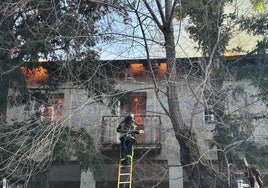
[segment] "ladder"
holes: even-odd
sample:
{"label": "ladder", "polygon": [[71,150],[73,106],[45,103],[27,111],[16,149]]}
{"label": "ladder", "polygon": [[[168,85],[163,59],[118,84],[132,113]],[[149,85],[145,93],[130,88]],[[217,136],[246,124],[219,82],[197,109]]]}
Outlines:
{"label": "ladder", "polygon": [[130,161],[130,165],[122,165],[120,160],[120,163],[119,161],[118,175],[118,179],[117,188],[132,188],[132,177],[133,161],[133,156]]}

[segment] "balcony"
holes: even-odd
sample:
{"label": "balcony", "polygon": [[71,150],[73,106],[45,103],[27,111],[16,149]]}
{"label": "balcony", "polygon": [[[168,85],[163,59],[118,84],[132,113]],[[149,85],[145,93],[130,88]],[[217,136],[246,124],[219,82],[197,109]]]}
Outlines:
{"label": "balcony", "polygon": [[[138,126],[145,131],[145,133],[136,135],[137,144],[134,146],[136,156],[145,152],[149,155],[155,155],[160,154],[161,150],[161,128],[162,126],[161,121],[161,117],[159,116],[155,116],[151,115],[153,116],[136,116],[135,119],[143,118],[142,119],[143,124]],[[119,141],[120,134],[116,130],[119,124],[124,120],[124,116],[103,116],[102,119],[102,125],[101,144],[101,148],[103,153],[108,155],[112,155],[112,153],[118,153],[120,148],[120,139]]]}

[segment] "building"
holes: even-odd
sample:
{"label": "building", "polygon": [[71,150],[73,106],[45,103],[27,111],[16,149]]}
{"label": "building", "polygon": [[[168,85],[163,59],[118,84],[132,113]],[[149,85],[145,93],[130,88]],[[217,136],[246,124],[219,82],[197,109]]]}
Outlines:
{"label": "building", "polygon": [[[168,107],[164,92],[166,88],[165,79],[166,64],[164,59],[153,59],[151,70],[145,60],[126,60],[106,61],[102,62],[106,69],[107,81],[111,78],[115,81],[119,93],[115,96],[107,95],[101,97],[103,103],[97,103],[95,98],[88,98],[88,91],[79,86],[68,83],[64,84],[56,91],[50,92],[44,88],[38,88],[34,81],[27,86],[33,94],[40,92],[49,97],[46,103],[39,106],[38,110],[42,112],[42,121],[48,121],[53,123],[77,128],[84,127],[92,136],[98,148],[104,159],[104,174],[94,177],[90,170],[81,170],[75,160],[66,165],[52,168],[49,175],[50,187],[55,188],[79,188],[93,188],[116,187],[117,181],[117,167],[119,159],[119,136],[115,128],[129,112],[134,112],[137,124],[145,130],[145,134],[137,136],[137,144],[135,148],[134,184],[136,188],[145,187],[178,188],[189,187],[180,162],[180,148],[174,134],[171,123],[161,105]],[[208,146],[216,131],[216,119],[212,108],[204,98],[197,98],[193,93],[198,92],[202,79],[199,58],[185,59],[178,59],[177,69],[178,77],[177,85],[179,89],[180,106],[185,122],[193,127],[196,132],[203,156],[212,161],[217,159],[217,152]],[[247,126],[255,125],[251,138],[262,142],[267,139],[267,109],[263,103],[256,98],[256,89],[248,80],[238,81],[230,80],[223,85],[227,96],[225,102],[227,113],[237,115],[233,118],[240,118],[246,114],[251,114],[253,122]],[[25,111],[25,106],[11,108],[8,113],[8,121],[21,120],[26,118],[30,111],[34,109],[37,101],[33,101]],[[152,71],[160,91],[159,99],[155,94],[154,80],[152,78]],[[242,59],[248,63],[256,63],[256,57]],[[242,85],[244,89],[237,92]],[[111,107],[106,106],[112,101]],[[113,96],[116,100],[110,100]],[[242,124],[241,129],[246,128]],[[227,60],[232,62],[233,58]]]}

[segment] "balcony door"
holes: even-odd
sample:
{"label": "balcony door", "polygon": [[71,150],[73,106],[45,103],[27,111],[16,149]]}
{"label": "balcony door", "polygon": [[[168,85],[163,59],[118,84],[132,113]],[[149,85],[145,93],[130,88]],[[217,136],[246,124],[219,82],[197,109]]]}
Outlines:
{"label": "balcony door", "polygon": [[56,124],[61,124],[61,120],[63,112],[64,94],[62,93],[54,93],[48,95],[47,101],[45,101],[45,104],[43,109],[42,110],[42,120],[45,122],[50,122]]}
{"label": "balcony door", "polygon": [[138,93],[130,93],[124,96],[123,100],[119,102],[121,103],[121,105],[120,107],[122,116],[123,115],[126,115],[130,113],[130,112],[134,114],[136,123],[140,126],[143,127],[144,123],[144,117],[146,114],[146,104],[147,96],[145,92],[140,92]]}

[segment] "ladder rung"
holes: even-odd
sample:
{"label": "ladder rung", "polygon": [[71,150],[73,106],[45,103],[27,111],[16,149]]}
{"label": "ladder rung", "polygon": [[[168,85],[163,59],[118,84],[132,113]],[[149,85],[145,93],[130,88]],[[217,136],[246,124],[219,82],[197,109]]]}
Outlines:
{"label": "ladder rung", "polygon": [[130,165],[120,165],[121,168],[130,168]]}
{"label": "ladder rung", "polygon": [[130,173],[122,173],[119,175],[130,175]]}
{"label": "ladder rung", "polygon": [[118,167],[118,175],[117,188],[128,187],[132,188],[132,177],[133,163],[133,159],[132,161],[131,159],[130,164],[126,164],[119,162]]}
{"label": "ladder rung", "polygon": [[119,182],[119,184],[129,184],[131,182],[127,181],[125,182]]}

